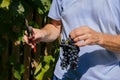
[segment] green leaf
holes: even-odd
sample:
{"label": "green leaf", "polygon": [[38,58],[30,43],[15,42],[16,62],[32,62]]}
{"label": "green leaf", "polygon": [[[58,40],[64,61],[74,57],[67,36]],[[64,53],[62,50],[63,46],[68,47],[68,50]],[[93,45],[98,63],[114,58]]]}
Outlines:
{"label": "green leaf", "polygon": [[40,70],[42,67],[41,62],[37,67],[34,73],[34,75],[38,75],[37,74]]}
{"label": "green leaf", "polygon": [[39,5],[38,9],[38,13],[41,14],[45,14],[49,11],[51,3],[51,0],[40,0],[41,4],[42,5]]}
{"label": "green leaf", "polygon": [[19,14],[23,14],[23,13],[25,10],[22,4],[19,4],[18,6],[18,10],[17,10]]}
{"label": "green leaf", "polygon": [[21,80],[21,75],[20,77],[19,71],[16,70],[15,69],[13,74],[16,79]]}
{"label": "green leaf", "polygon": [[1,4],[0,5],[1,8],[7,8],[8,9],[10,4],[10,0],[3,0]]}
{"label": "green leaf", "polygon": [[21,65],[20,68],[20,74],[23,74],[25,70],[24,65]]}
{"label": "green leaf", "polygon": [[43,78],[46,71],[47,73],[47,70],[51,67],[49,65],[45,65],[44,68],[42,68],[40,73],[36,76],[35,75],[35,79],[39,80],[43,80]]}
{"label": "green leaf", "polygon": [[50,64],[50,61],[54,61],[54,57],[53,59],[52,55],[48,55],[50,56],[44,56],[44,60],[46,64]]}
{"label": "green leaf", "polygon": [[[43,79],[45,75],[48,71],[50,69],[51,65],[50,63],[55,61],[55,59],[50,55],[48,56],[44,56],[44,58],[43,62],[40,63],[36,69],[34,75],[35,75],[35,79],[39,80],[43,80]],[[49,75],[49,74],[48,73],[48,75]]]}

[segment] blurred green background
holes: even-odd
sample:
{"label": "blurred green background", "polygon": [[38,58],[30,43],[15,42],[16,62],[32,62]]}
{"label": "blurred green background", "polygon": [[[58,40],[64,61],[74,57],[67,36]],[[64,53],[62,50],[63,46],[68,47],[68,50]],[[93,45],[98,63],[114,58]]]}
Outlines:
{"label": "blurred green background", "polygon": [[[29,23],[28,24],[36,28],[41,28],[46,24],[49,22],[49,18],[47,16],[52,0],[0,0],[0,80],[51,80],[52,76],[53,76],[53,72],[58,55],[59,51],[59,39],[53,42],[49,43],[39,43],[37,46],[37,50],[36,54],[34,54],[29,46],[24,43],[22,38],[26,29],[24,19],[27,19]],[[32,62],[32,67],[31,64],[31,60],[34,60],[34,62]]]}

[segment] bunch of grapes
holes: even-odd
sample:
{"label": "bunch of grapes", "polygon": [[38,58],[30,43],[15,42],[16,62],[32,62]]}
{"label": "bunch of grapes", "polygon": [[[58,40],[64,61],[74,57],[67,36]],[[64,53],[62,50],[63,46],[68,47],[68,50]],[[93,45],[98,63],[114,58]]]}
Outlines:
{"label": "bunch of grapes", "polygon": [[70,38],[66,39],[68,40],[62,40],[61,44],[60,45],[60,46],[63,50],[63,55],[62,53],[63,57],[62,59],[61,57],[61,62],[60,67],[61,65],[62,69],[67,69],[69,65],[71,67],[69,68],[76,69],[78,61],[78,56],[79,58],[78,54],[80,50],[79,51],[79,47],[74,45],[74,41]]}

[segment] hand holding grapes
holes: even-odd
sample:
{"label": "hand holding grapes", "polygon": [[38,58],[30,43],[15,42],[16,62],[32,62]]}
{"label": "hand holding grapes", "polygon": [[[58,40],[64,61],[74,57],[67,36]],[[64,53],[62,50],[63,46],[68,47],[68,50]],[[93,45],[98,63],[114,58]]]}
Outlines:
{"label": "hand holding grapes", "polygon": [[95,31],[87,26],[83,26],[79,27],[70,32],[70,37],[74,40],[75,44],[75,45],[80,46],[90,45],[99,44],[101,35],[101,33]]}

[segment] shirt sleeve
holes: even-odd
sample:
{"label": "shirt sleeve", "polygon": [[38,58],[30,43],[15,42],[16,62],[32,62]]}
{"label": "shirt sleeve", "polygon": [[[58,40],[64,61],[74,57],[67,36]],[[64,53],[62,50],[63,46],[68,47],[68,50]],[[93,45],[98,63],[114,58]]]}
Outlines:
{"label": "shirt sleeve", "polygon": [[53,0],[49,11],[48,16],[49,17],[55,20],[60,20],[61,16],[61,0]]}

